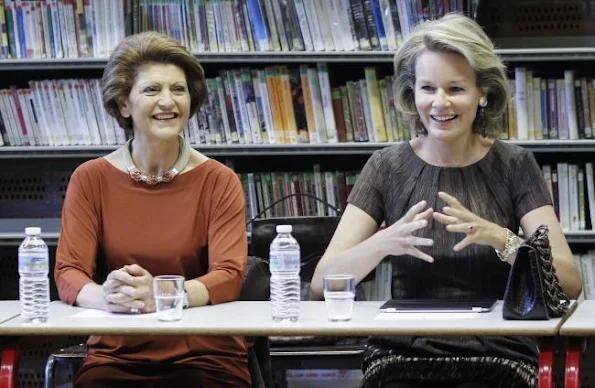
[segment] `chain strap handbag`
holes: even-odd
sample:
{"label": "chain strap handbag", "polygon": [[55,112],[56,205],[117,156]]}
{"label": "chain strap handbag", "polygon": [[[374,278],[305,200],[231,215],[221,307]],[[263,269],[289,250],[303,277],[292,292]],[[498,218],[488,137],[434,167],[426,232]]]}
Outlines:
{"label": "chain strap handbag", "polygon": [[553,265],[551,251],[548,236],[548,229],[546,225],[540,225],[535,231],[518,249],[516,259],[510,272],[504,296],[503,313],[503,318],[513,320],[545,320],[560,317],[566,313],[570,304],[570,299],[563,291]]}

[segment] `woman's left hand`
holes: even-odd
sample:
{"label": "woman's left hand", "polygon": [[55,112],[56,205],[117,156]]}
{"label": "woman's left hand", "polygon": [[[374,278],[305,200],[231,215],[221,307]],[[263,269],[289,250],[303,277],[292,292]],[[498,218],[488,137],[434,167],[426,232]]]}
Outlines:
{"label": "woman's left hand", "polygon": [[433,212],[433,218],[437,221],[445,225],[448,232],[466,233],[466,237],[454,246],[453,250],[457,252],[471,244],[488,245],[500,250],[503,249],[506,236],[506,229],[496,224],[483,219],[466,208],[454,197],[444,192],[439,192],[438,197],[449,205],[442,208],[442,212]]}
{"label": "woman's left hand", "polygon": [[121,269],[133,277],[132,283],[128,285],[120,287],[119,292],[130,296],[137,300],[144,302],[144,307],[139,311],[145,313],[155,312],[155,301],[153,291],[153,277],[147,270],[136,264],[131,265],[126,265]]}

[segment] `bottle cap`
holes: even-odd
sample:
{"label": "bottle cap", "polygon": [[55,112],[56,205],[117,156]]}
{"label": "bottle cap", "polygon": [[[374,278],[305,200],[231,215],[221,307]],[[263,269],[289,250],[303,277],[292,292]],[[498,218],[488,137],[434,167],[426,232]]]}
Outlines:
{"label": "bottle cap", "polygon": [[290,225],[277,225],[276,228],[276,232],[279,233],[291,233],[292,231],[292,226]]}
{"label": "bottle cap", "polygon": [[39,227],[28,227],[26,228],[25,229],[25,234],[28,236],[36,235],[40,235],[41,233],[41,228]]}

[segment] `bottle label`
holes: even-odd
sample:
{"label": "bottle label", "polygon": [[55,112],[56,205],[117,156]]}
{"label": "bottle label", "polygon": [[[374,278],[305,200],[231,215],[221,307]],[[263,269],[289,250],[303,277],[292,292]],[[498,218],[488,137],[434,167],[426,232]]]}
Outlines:
{"label": "bottle label", "polygon": [[48,257],[42,253],[38,252],[31,252],[29,253],[19,253],[19,271],[24,272],[35,272],[48,271]]}
{"label": "bottle label", "polygon": [[270,258],[269,264],[271,272],[299,272],[300,268],[300,252],[298,251],[291,252],[283,251],[270,251],[269,259]]}

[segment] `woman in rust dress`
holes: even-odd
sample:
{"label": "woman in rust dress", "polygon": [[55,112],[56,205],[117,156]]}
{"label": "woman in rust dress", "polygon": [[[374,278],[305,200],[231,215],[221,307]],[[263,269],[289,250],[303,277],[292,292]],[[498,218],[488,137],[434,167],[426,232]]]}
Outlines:
{"label": "woman in rust dress", "polygon": [[[240,292],[247,254],[243,190],[236,174],[225,166],[191,148],[180,135],[192,116],[205,99],[206,89],[203,69],[193,55],[176,41],[154,31],[126,37],[115,49],[108,61],[102,81],[103,104],[107,111],[132,136],[129,142],[109,155],[84,163],[76,169],[70,180],[63,209],[61,233],[57,251],[55,277],[60,297],[65,303],[117,313],[140,314],[156,311],[151,282],[154,275],[177,274],[185,276],[185,293],[189,308],[237,300]],[[88,341],[88,355],[76,378],[75,387],[127,387],[131,382],[142,386],[243,387],[251,386],[244,337],[144,336],[91,336]],[[97,267],[107,267],[107,279],[93,280]]]}

